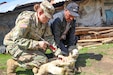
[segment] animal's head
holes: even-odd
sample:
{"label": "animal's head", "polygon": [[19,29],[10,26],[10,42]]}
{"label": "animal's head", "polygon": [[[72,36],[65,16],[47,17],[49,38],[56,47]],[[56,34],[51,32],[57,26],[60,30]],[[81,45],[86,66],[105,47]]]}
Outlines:
{"label": "animal's head", "polygon": [[71,57],[75,59],[77,58],[79,54],[78,49],[74,49],[70,51],[72,52],[69,53],[69,57]]}

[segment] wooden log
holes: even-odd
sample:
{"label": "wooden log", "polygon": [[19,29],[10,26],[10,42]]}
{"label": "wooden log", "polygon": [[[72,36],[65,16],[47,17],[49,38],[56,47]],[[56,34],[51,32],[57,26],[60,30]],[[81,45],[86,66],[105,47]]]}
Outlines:
{"label": "wooden log", "polygon": [[112,37],[113,35],[113,31],[108,33],[102,34],[101,35],[101,36]]}
{"label": "wooden log", "polygon": [[76,30],[76,34],[74,35],[78,35],[80,38],[79,39],[81,40],[78,40],[78,44],[84,47],[88,47],[98,45],[102,45],[104,43],[109,43],[113,41],[113,27],[77,27]]}
{"label": "wooden log", "polygon": [[87,35],[88,34],[84,35],[80,35],[79,38],[80,40],[91,39],[97,39],[104,38],[113,37],[113,32],[108,33],[102,34],[98,35],[100,34],[94,35],[96,34],[89,34]]}
{"label": "wooden log", "polygon": [[98,46],[102,45],[102,43],[96,43],[98,44],[88,45],[82,47],[87,47]]}
{"label": "wooden log", "polygon": [[84,42],[82,43],[77,43],[81,46],[84,46],[97,44],[102,42]]}
{"label": "wooden log", "polygon": [[113,27],[76,27],[76,30],[79,30],[82,29],[80,30],[85,29],[98,30],[104,30],[109,29],[113,29]]}
{"label": "wooden log", "polygon": [[88,31],[90,32],[87,32],[95,35],[99,35],[100,33],[96,31]]}
{"label": "wooden log", "polygon": [[107,29],[109,30],[99,31],[100,32],[94,31],[90,31],[87,33],[93,33],[97,35],[106,33],[113,32],[113,29]]}
{"label": "wooden log", "polygon": [[[89,31],[100,32],[100,31],[105,31],[105,30],[108,30],[107,32],[112,31],[113,30],[113,27],[78,27],[76,29],[75,35],[83,35],[83,34],[89,34]],[[112,30],[109,30],[109,29],[112,29]],[[101,32],[104,33],[104,32]]]}
{"label": "wooden log", "polygon": [[112,43],[113,41],[113,39],[109,39],[107,40],[103,40],[102,43],[104,44],[108,43]]}
{"label": "wooden log", "polygon": [[100,42],[98,41],[103,42],[101,41],[106,40],[113,39],[113,37],[108,37],[110,38],[106,38],[94,39],[90,39],[86,40],[88,39],[84,40],[78,40],[78,42],[93,42],[97,41]]}

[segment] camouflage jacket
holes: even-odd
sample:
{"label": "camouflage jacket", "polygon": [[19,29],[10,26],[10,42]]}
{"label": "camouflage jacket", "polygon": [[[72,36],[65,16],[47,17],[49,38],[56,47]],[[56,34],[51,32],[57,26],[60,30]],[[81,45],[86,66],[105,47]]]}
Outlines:
{"label": "camouflage jacket", "polygon": [[[24,48],[25,49],[33,49],[33,45],[40,40],[41,40],[38,36],[38,35],[42,37],[47,39],[49,36],[49,39],[53,39],[53,37],[51,37],[52,35],[49,25],[45,24],[45,25],[39,22],[36,15],[36,12],[30,11],[25,11],[21,13],[18,17],[15,24],[16,24],[14,28],[5,36],[4,41],[4,45],[6,45],[15,44],[15,43],[19,45],[19,46]],[[46,40],[46,41],[50,42],[47,40]]]}

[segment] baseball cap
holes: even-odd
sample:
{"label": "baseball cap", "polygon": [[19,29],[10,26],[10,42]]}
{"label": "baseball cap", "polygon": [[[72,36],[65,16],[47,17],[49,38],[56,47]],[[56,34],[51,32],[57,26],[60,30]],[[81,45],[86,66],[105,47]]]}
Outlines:
{"label": "baseball cap", "polygon": [[45,15],[49,18],[53,18],[52,17],[55,11],[55,9],[51,3],[50,3],[46,0],[44,0],[40,5],[40,6],[43,10]]}
{"label": "baseball cap", "polygon": [[71,15],[77,17],[75,16],[79,16],[78,11],[79,7],[78,4],[74,3],[76,2],[72,2],[70,3],[66,6],[66,10],[67,9],[70,11]]}

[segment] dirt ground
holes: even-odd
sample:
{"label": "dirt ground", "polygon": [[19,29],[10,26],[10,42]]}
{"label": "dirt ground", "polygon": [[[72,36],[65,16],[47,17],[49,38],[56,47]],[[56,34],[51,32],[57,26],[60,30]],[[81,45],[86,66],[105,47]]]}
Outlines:
{"label": "dirt ground", "polygon": [[6,70],[0,70],[0,75],[6,75]]}
{"label": "dirt ground", "polygon": [[[78,68],[79,67],[77,75],[113,75],[113,48],[106,49],[102,48],[104,49],[100,49],[97,51],[93,49],[84,54],[84,53],[79,55],[79,56],[77,63]],[[87,65],[86,63],[86,59],[92,60],[90,61],[90,65]],[[82,57],[85,55],[87,57]],[[82,63],[79,63],[80,62]]]}

